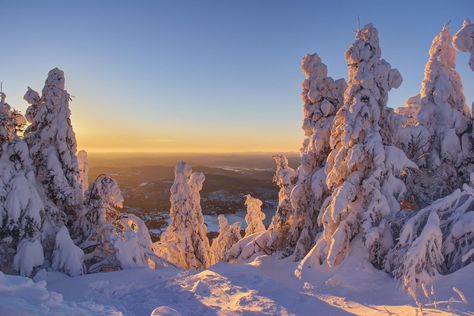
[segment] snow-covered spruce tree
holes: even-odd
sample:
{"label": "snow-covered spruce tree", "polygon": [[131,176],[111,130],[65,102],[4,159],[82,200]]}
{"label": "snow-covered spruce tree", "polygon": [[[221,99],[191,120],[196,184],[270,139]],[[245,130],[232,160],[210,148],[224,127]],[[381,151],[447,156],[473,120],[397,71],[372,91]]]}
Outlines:
{"label": "snow-covered spruce tree", "polygon": [[35,267],[41,266],[44,261],[43,249],[40,232],[45,207],[35,186],[35,176],[26,143],[18,137],[16,132],[26,121],[5,102],[5,93],[0,93],[0,270],[9,273],[17,272],[25,276],[31,276]]}
{"label": "snow-covered spruce tree", "polygon": [[[421,172],[414,172],[407,180],[408,187],[426,205],[437,199],[446,195],[461,187],[463,183],[469,180],[469,175],[472,170],[472,138],[469,132],[472,125],[470,112],[466,105],[461,78],[455,69],[455,62],[456,54],[453,47],[449,28],[445,25],[439,34],[434,38],[429,52],[430,56],[425,66],[424,78],[421,85],[421,89],[418,100],[412,99],[412,103],[417,101],[420,103],[412,106],[416,112],[416,122],[423,130],[419,131],[425,152],[424,159],[414,161],[420,166]],[[417,147],[416,141],[408,140],[408,144],[413,148]],[[408,145],[403,149],[407,151]]]}
{"label": "snow-covered spruce tree", "polygon": [[41,96],[29,88],[24,99],[30,104],[26,117],[31,124],[25,131],[25,139],[28,144],[33,161],[36,168],[37,178],[42,185],[47,196],[60,210],[71,216],[75,216],[75,211],[82,201],[81,187],[79,180],[79,171],[76,154],[76,141],[74,132],[71,125],[69,103],[70,97],[65,88],[64,72],[54,67],[48,74]]}
{"label": "snow-covered spruce tree", "polygon": [[326,171],[327,173],[326,184],[332,194],[324,201],[318,220],[323,229],[314,248],[302,262],[299,269],[315,264],[321,264],[325,259],[330,267],[341,263],[347,255],[351,241],[357,235],[361,235],[369,251],[370,261],[376,266],[381,268],[384,256],[393,244],[388,218],[400,209],[399,200],[405,192],[405,186],[398,177],[406,167],[416,168],[415,164],[407,159],[403,151],[386,143],[382,136],[380,123],[387,103],[389,90],[400,86],[402,79],[400,74],[396,69],[392,69],[389,63],[382,59],[377,30],[370,23],[357,32],[357,39],[345,53],[349,68],[348,85],[344,95],[344,104],[336,114],[330,140],[332,150],[327,159]]}
{"label": "snow-covered spruce tree", "polygon": [[343,96],[347,85],[344,79],[334,80],[327,75],[327,67],[317,54],[306,54],[301,61],[301,68],[305,76],[302,87],[303,115],[304,113],[303,129],[306,136],[301,147],[301,164],[297,171],[298,176],[296,185],[291,192],[290,198],[293,212],[293,222],[289,234],[295,240],[290,240],[290,246],[294,248],[294,259],[298,260],[304,257],[313,245],[318,230],[317,217],[322,203],[327,195],[325,181],[325,173],[324,169],[327,157],[331,150],[329,141],[334,118],[336,113],[343,103]]}
{"label": "snow-covered spruce tree", "polygon": [[263,223],[264,218],[265,219],[266,215],[261,211],[262,201],[258,199],[253,197],[249,194],[244,197],[246,197],[245,203],[247,210],[245,218],[247,225],[245,232],[245,237],[255,233],[263,231],[266,229]]}
{"label": "snow-covered spruce tree", "polygon": [[77,156],[79,172],[79,182],[83,192],[83,194],[86,192],[89,186],[88,177],[88,173],[89,169],[87,152],[84,150],[82,150],[78,152]]}
{"label": "snow-covered spruce tree", "polygon": [[148,266],[150,261],[154,261],[155,257],[151,247],[152,245],[148,230],[143,222],[136,216],[129,214],[123,214],[119,211],[123,206],[124,200],[118,185],[115,180],[105,175],[100,175],[92,184],[86,193],[85,199],[86,203],[79,218],[76,233],[79,237],[81,247],[85,253],[85,264],[88,272],[97,272],[144,266]]}
{"label": "snow-covered spruce tree", "polygon": [[288,165],[288,160],[286,156],[282,155],[275,155],[273,158],[276,164],[276,171],[273,180],[276,185],[280,188],[278,206],[269,228],[270,235],[270,239],[267,245],[273,251],[279,251],[288,252],[290,244],[290,240],[294,240],[293,236],[289,236],[290,230],[293,220],[293,214],[291,206],[290,195],[292,189],[293,189],[297,176],[296,171]]}
{"label": "snow-covered spruce tree", "polygon": [[469,63],[470,67],[474,72],[474,24],[469,21],[471,20],[465,19],[461,28],[453,37],[453,44],[456,49],[462,52],[466,52],[470,53],[470,58]]}
{"label": "snow-covered spruce tree", "polygon": [[[397,244],[389,252],[386,258],[385,269],[390,272],[401,281],[409,292],[416,293],[417,286],[429,285],[433,277],[440,273],[444,274],[453,272],[474,261],[474,187],[471,179],[471,185],[464,184],[462,190],[458,189],[449,195],[416,212],[411,211],[406,212],[405,216],[410,216],[401,227]],[[474,179],[474,175],[470,176]]]}
{"label": "snow-covered spruce tree", "polygon": [[207,268],[210,264],[210,250],[209,241],[207,237],[207,229],[205,225],[200,204],[200,194],[205,178],[203,173],[197,172],[193,173],[191,167],[183,161],[179,161],[176,166],[175,171],[175,179],[171,189],[171,195],[170,224],[165,232],[161,236],[159,244],[154,248],[158,255],[163,257],[169,261],[185,269],[195,268],[196,269]]}
{"label": "snow-covered spruce tree", "polygon": [[219,227],[219,234],[212,242],[210,250],[210,256],[211,264],[214,264],[218,262],[226,259],[226,255],[229,249],[241,239],[240,228],[240,221],[230,225],[224,215],[220,214],[218,217]]}

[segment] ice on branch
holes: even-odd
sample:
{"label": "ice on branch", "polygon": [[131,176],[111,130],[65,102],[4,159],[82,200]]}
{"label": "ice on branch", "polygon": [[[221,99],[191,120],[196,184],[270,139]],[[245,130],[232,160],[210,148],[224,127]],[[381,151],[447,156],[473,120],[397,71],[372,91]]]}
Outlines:
{"label": "ice on branch", "polygon": [[203,173],[197,172],[193,172],[190,166],[183,161],[177,163],[175,170],[175,179],[171,189],[171,195],[170,200],[171,204],[170,215],[171,222],[166,231],[161,236],[160,242],[154,247],[158,255],[179,266],[186,269],[194,268],[196,269],[207,268],[210,264],[210,250],[209,241],[207,237],[207,229],[205,225],[200,204],[200,194],[205,178]]}

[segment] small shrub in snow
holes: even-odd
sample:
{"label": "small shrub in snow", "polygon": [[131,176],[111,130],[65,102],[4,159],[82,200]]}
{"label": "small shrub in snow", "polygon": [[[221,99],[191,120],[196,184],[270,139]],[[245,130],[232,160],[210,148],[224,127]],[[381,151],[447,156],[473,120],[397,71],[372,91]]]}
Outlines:
{"label": "small shrub in snow", "polygon": [[84,273],[83,265],[83,261],[84,253],[80,248],[76,246],[72,240],[66,227],[64,225],[59,231],[56,236],[56,243],[53,255],[52,268],[58,271],[64,272],[70,276],[76,276],[80,275]]}
{"label": "small shrub in snow", "polygon": [[226,260],[226,256],[229,249],[236,243],[241,239],[240,228],[240,222],[237,222],[231,225],[230,226],[227,220],[223,214],[218,216],[219,226],[219,234],[212,242],[210,250],[211,264],[214,264],[222,260]]}
{"label": "small shrub in snow", "polygon": [[245,236],[248,236],[257,232],[265,231],[265,224],[264,226],[263,221],[267,215],[261,211],[262,201],[258,199],[253,197],[249,194],[245,196],[246,198],[245,204],[247,208],[247,212],[245,218],[247,225],[245,232]]}

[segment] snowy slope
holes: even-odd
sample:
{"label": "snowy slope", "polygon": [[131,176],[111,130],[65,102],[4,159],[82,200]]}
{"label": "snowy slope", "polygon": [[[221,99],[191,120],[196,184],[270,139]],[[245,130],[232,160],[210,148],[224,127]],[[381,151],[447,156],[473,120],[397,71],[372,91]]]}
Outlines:
{"label": "snowy slope", "polygon": [[[271,256],[261,256],[246,264],[236,264],[220,263],[204,271],[186,271],[170,268],[163,268],[158,270],[136,269],[86,275],[72,278],[58,272],[42,273],[39,276],[47,281],[47,290],[61,293],[65,299],[60,301],[61,308],[75,307],[78,315],[107,314],[111,315],[117,310],[126,315],[150,315],[153,310],[161,306],[177,311],[182,315],[252,315],[256,314],[279,315],[377,315],[381,314],[402,315],[416,315],[416,304],[398,285],[395,280],[384,273],[373,268],[366,260],[367,253],[359,242],[353,249],[347,260],[337,268],[322,266],[304,273],[301,280],[293,276],[297,264],[288,260],[281,260]],[[453,286],[461,290],[471,302],[474,298],[474,265],[470,265],[450,275],[439,277],[435,284],[437,301],[446,301],[453,297],[456,302],[438,304],[436,309],[432,306],[425,306],[423,315],[447,315],[460,314],[469,315],[468,311],[474,311],[474,304],[459,303],[460,299],[452,290]],[[12,295],[4,281],[0,279],[0,299],[2,311],[23,305],[17,302],[22,299],[26,302],[24,315],[48,314],[44,308],[45,303],[52,294],[45,294],[42,300],[27,298],[34,294],[29,288],[14,291],[15,300],[10,300]],[[33,312],[33,306],[41,306],[43,313]],[[93,312],[91,308],[96,308],[100,312]]]}

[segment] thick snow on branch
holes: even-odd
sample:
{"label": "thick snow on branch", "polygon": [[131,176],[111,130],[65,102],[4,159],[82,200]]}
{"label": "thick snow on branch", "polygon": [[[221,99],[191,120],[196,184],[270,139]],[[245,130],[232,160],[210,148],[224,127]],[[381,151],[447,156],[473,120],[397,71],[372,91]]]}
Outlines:
{"label": "thick snow on branch", "polygon": [[84,253],[80,248],[76,246],[72,240],[66,227],[64,225],[59,231],[56,236],[56,243],[53,255],[52,268],[58,271],[63,272],[71,276],[76,276],[80,275],[84,273],[83,265],[83,261]]}
{"label": "thick snow on branch", "polygon": [[245,232],[245,237],[255,233],[260,232],[265,230],[265,226],[262,221],[265,219],[266,215],[261,211],[262,201],[258,199],[253,197],[249,194],[245,196],[246,198],[245,204],[247,208],[247,212],[245,218],[247,225]]}
{"label": "thick snow on branch", "polygon": [[0,107],[0,232],[0,270],[11,273],[16,272],[26,276],[31,276],[34,267],[42,265],[44,260],[43,247],[40,237],[43,220],[43,216],[46,208],[36,188],[35,176],[27,145],[16,133],[19,122],[17,115],[5,101],[5,94],[1,92]]}
{"label": "thick snow on branch", "polygon": [[195,268],[207,268],[210,264],[210,250],[209,241],[207,237],[207,229],[205,225],[200,204],[200,194],[205,178],[203,173],[197,172],[193,173],[191,167],[183,161],[177,163],[175,170],[175,179],[171,189],[171,195],[170,200],[171,204],[170,215],[171,222],[166,231],[161,236],[160,242],[154,247],[158,255],[179,266],[186,269]]}
{"label": "thick snow on branch", "polygon": [[211,249],[210,247],[211,264],[214,264],[218,262],[223,260],[227,260],[227,253],[231,247],[235,244],[241,239],[240,228],[240,221],[230,225],[224,215],[220,214],[218,217],[219,225],[219,234],[212,242]]}

